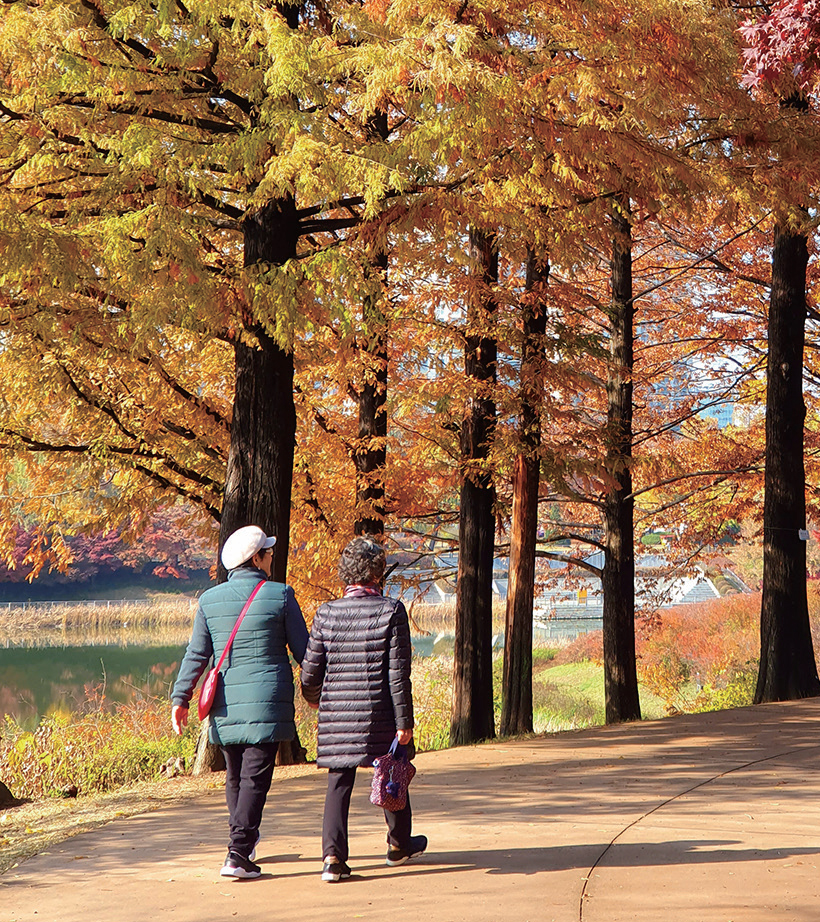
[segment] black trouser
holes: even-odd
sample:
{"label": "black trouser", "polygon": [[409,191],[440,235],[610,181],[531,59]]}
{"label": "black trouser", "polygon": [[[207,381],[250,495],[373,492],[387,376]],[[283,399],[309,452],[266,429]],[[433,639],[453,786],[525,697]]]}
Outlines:
{"label": "black trouser", "polygon": [[257,842],[262,814],[272,779],[278,746],[278,742],[263,744],[234,744],[221,747],[226,763],[226,799],[229,812],[230,842],[229,849],[247,858]]}
{"label": "black trouser", "polygon": [[[346,862],[349,856],[348,835],[348,821],[350,801],[356,775],[356,767],[328,770],[328,782],[323,821],[323,858],[333,856]],[[412,812],[408,793],[406,807],[398,812],[392,812],[385,809],[384,814],[388,828],[387,842],[392,846],[402,848],[408,846],[411,834]]]}

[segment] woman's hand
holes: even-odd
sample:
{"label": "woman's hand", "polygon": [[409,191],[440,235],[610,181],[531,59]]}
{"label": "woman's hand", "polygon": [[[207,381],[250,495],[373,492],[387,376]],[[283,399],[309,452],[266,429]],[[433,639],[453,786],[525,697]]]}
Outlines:
{"label": "woman's hand", "polygon": [[405,729],[401,730],[397,730],[396,734],[399,744],[404,746],[408,745],[413,738],[413,729]]}
{"label": "woman's hand", "polygon": [[189,708],[173,704],[171,716],[173,729],[177,735],[181,735],[188,723]]}

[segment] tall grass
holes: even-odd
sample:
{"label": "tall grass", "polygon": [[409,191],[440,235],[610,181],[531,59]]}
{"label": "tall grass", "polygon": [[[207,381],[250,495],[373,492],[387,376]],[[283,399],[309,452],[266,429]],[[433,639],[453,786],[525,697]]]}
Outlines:
{"label": "tall grass", "polygon": [[415,734],[416,747],[420,752],[445,748],[449,745],[450,724],[452,709],[452,690],[453,658],[449,656],[433,656],[422,658],[414,658],[412,672],[416,729]]}
{"label": "tall grass", "polygon": [[74,646],[119,643],[144,643],[148,638],[153,645],[160,644],[167,645],[184,643],[189,635],[196,608],[195,600],[179,597],[171,597],[142,602],[107,602],[49,605],[33,603],[24,607],[13,607],[0,603],[0,645],[36,647],[61,645]]}
{"label": "tall grass", "polygon": [[27,730],[8,716],[0,728],[0,777],[17,797],[38,798],[59,795],[72,784],[82,793],[109,791],[134,782],[158,777],[161,767],[170,759],[178,758],[190,765],[195,747],[195,730],[177,738],[170,730],[170,707],[166,700],[137,696],[131,703],[109,706],[101,687],[87,687],[85,701],[80,710],[70,714],[47,715],[34,730]]}
{"label": "tall grass", "polygon": [[[453,633],[455,626],[456,606],[454,601],[439,604],[413,603],[407,606],[411,624],[411,629],[418,633]],[[494,600],[492,604],[492,632],[496,634],[504,631],[506,616],[506,602],[499,600]]]}

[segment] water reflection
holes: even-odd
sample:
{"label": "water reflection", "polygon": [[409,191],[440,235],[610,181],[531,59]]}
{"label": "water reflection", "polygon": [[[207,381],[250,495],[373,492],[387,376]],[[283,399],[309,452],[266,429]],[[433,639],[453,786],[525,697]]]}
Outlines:
{"label": "water reflection", "polygon": [[[155,696],[167,701],[190,635],[189,623],[152,625],[86,625],[81,628],[22,629],[18,626],[14,633],[0,630],[0,715],[7,715],[32,730],[44,714],[77,712],[91,706],[98,707],[100,694],[110,706],[131,701],[136,696]],[[453,633],[432,633],[423,630],[412,635],[415,655],[452,654]]]}
{"label": "water reflection", "polygon": [[0,649],[0,711],[32,729],[44,714],[76,712],[87,705],[88,698],[103,695],[107,704],[125,703],[137,696],[155,696],[167,699],[187,643],[187,632],[178,633],[173,643],[144,643],[124,642],[122,636],[107,643],[66,643],[66,637],[38,637],[39,646],[8,646]]}

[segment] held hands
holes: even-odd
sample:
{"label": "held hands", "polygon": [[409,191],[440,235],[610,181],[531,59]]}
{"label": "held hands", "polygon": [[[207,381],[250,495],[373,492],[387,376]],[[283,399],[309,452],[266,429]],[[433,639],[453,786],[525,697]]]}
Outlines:
{"label": "held hands", "polygon": [[177,705],[173,705],[171,715],[173,730],[177,735],[181,735],[188,723],[189,708]]}
{"label": "held hands", "polygon": [[404,746],[408,745],[413,738],[413,729],[405,729],[401,730],[397,730],[396,734],[399,744]]}

